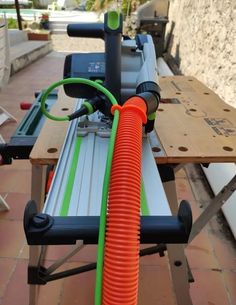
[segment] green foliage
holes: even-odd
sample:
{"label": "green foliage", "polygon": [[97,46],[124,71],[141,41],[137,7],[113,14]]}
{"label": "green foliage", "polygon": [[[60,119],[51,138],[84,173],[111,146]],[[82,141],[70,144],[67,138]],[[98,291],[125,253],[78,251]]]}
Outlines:
{"label": "green foliage", "polygon": [[93,6],[94,6],[95,0],[87,0],[86,3],[86,10],[88,11],[92,10]]}
{"label": "green foliage", "polygon": [[[121,2],[121,6],[122,12],[124,15],[125,16],[129,15],[134,11],[142,4],[148,1],[149,0],[124,0],[120,1]],[[109,9],[109,5],[110,5],[115,2],[114,1],[108,0],[87,0],[86,3],[86,10],[90,11],[91,10],[105,10]]]}
{"label": "green foliage", "polygon": [[40,0],[32,0],[32,7],[35,9],[47,9],[47,5],[44,5],[40,4]]}
{"label": "green foliage", "polygon": [[149,0],[123,0],[122,3],[122,11],[125,17],[126,15],[130,16],[132,12],[136,11],[139,6],[147,2]]}
{"label": "green foliage", "polygon": [[16,19],[10,18],[8,19],[7,20],[8,24],[8,28],[11,29],[18,29],[18,24]]}
{"label": "green foliage", "polygon": [[109,5],[114,3],[114,1],[108,0],[95,0],[94,8],[97,10],[104,10],[109,9]]}
{"label": "green foliage", "polygon": [[125,17],[128,13],[129,15],[130,6],[131,4],[131,0],[123,0],[122,3],[122,12],[124,15]]}
{"label": "green foliage", "polygon": [[8,4],[10,5],[6,4],[8,5],[4,4],[1,4],[0,7],[0,9],[11,9],[15,8],[14,4]]}
{"label": "green foliage", "polygon": [[[15,5],[14,3],[12,4],[2,4],[0,5],[0,9],[15,9]],[[20,8],[32,8],[32,1],[27,2],[29,3],[23,3],[25,4],[20,3],[19,6],[20,4]]]}
{"label": "green foliage", "polygon": [[32,0],[34,10],[35,9],[39,9],[40,8],[40,4],[39,0]]}

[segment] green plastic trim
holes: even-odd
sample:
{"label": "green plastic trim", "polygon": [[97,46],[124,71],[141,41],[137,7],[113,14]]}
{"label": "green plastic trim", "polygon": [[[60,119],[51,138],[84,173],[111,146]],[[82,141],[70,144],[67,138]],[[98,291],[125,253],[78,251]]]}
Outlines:
{"label": "green plastic trim", "polygon": [[97,79],[94,81],[102,85],[104,82],[104,81],[100,79]]}
{"label": "green plastic trim", "polygon": [[79,157],[80,148],[82,140],[82,137],[78,137],[76,140],[75,146],[74,149],[73,158],[70,167],[69,174],[66,185],[66,190],[64,194],[63,200],[60,212],[60,216],[67,216],[73,188],[76,171],[78,161]]}
{"label": "green plastic trim", "polygon": [[119,28],[120,24],[120,16],[119,12],[115,11],[112,11],[108,12],[108,20],[107,24],[110,29],[113,30],[117,30]]}
{"label": "green plastic trim", "polygon": [[142,179],[141,188],[141,211],[142,215],[146,216],[150,215],[150,212],[148,207],[146,195],[143,181]]}
{"label": "green plastic trim", "polygon": [[87,108],[88,112],[88,115],[92,114],[94,111],[93,107],[92,106],[89,102],[85,101],[84,100],[83,105]]}
{"label": "green plastic trim", "polygon": [[152,113],[148,115],[148,120],[155,120],[156,116],[156,112]]}

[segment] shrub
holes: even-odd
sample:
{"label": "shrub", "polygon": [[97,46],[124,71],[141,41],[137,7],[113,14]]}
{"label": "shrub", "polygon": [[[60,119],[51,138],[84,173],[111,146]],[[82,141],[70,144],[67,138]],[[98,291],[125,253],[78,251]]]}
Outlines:
{"label": "shrub", "polygon": [[8,24],[8,28],[11,29],[17,29],[18,28],[18,24],[17,20],[11,17],[12,18],[7,19]]}

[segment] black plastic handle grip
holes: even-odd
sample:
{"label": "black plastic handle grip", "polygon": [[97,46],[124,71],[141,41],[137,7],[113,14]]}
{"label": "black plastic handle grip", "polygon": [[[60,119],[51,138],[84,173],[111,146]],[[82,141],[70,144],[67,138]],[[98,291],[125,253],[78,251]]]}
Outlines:
{"label": "black plastic handle grip", "polygon": [[104,38],[104,24],[102,23],[80,23],[76,24],[68,24],[67,28],[67,32],[70,37],[76,37],[95,38]]}
{"label": "black plastic handle grip", "polygon": [[[58,216],[51,216],[47,214],[37,213],[37,204],[33,201],[29,201],[25,208],[24,217],[24,229],[28,244],[31,245],[44,245],[75,244],[77,240],[83,240],[85,244],[95,244],[98,242],[99,222],[99,216],[69,216],[64,217]],[[141,227],[140,242],[146,244],[158,244],[163,243],[172,244],[181,243],[179,244],[187,243],[192,227],[192,214],[190,204],[186,201],[182,201],[177,216],[141,216]]]}

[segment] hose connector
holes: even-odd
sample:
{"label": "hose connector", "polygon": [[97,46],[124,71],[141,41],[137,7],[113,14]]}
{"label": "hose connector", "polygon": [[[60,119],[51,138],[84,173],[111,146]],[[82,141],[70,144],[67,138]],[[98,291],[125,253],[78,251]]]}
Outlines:
{"label": "hose connector", "polygon": [[146,104],[147,108],[147,113],[148,117],[147,122],[145,126],[145,132],[147,133],[152,131],[154,127],[155,119],[156,115],[155,115],[159,105],[160,99],[160,88],[157,83],[149,81],[141,83],[138,87],[137,86],[136,92],[139,97],[143,98]]}
{"label": "hose connector", "polygon": [[[93,113],[98,110],[103,110],[106,99],[104,95],[97,93],[97,95],[93,98],[89,100],[85,100],[79,109],[73,113],[69,115],[68,114],[69,120],[72,120],[80,117],[84,115],[89,115]],[[110,101],[109,104],[110,106]]]}
{"label": "hose connector", "polygon": [[147,81],[138,85],[138,86],[136,89],[136,94],[143,97],[146,101],[148,109],[148,115],[149,115],[155,111],[156,111],[159,105],[160,99],[160,92],[161,90],[159,86],[156,82],[148,81]]}
{"label": "hose connector", "polygon": [[129,109],[131,109],[133,110],[140,115],[143,124],[146,124],[147,122],[147,108],[145,100],[141,97],[137,96],[133,96],[125,102],[123,106],[119,105],[116,105],[112,106],[111,111],[112,114],[114,114],[115,110],[117,110],[121,113]]}

